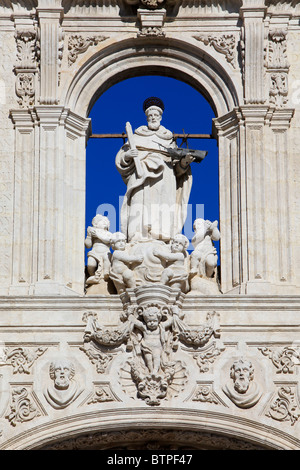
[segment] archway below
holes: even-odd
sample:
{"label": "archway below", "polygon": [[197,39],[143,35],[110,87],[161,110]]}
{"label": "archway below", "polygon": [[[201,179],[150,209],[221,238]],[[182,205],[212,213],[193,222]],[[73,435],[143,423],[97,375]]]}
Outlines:
{"label": "archway below", "polygon": [[227,450],[271,450],[271,447],[263,446],[241,439],[208,432],[167,429],[143,429],[139,430],[125,430],[106,432],[96,432],[57,442],[45,447],[39,448],[39,450],[83,450],[122,451],[126,450],[137,451],[172,451]]}

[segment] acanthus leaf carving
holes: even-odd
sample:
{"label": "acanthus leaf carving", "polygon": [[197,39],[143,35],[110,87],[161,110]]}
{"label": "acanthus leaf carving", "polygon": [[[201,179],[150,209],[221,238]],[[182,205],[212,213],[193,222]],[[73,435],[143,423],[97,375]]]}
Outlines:
{"label": "acanthus leaf carving", "polygon": [[227,62],[231,64],[233,68],[237,67],[237,61],[236,57],[237,53],[237,47],[236,36],[232,34],[214,35],[207,35],[204,34],[200,35],[193,36],[195,39],[202,42],[206,45],[212,46],[216,51],[224,55]]}
{"label": "acanthus leaf carving", "polygon": [[17,51],[17,68],[36,68],[37,64],[37,50],[36,48],[37,34],[35,30],[18,30],[15,34],[16,43]]}
{"label": "acanthus leaf carving", "polygon": [[21,108],[27,108],[33,106],[35,101],[36,78],[36,74],[38,70],[38,63],[39,59],[38,48],[38,35],[36,30],[17,30],[15,36],[17,51],[17,62],[14,69],[16,76],[16,94],[18,97],[18,103]]}
{"label": "acanthus leaf carving", "polygon": [[81,35],[77,34],[69,37],[68,44],[68,66],[71,67],[76,61],[79,55],[87,51],[89,47],[98,45],[98,43],[106,40],[108,38],[105,36],[91,36],[85,37]]}
{"label": "acanthus leaf carving", "polygon": [[21,108],[26,108],[34,105],[35,99],[35,73],[26,73],[22,72],[17,74],[16,85],[16,93],[19,98],[18,103]]}
{"label": "acanthus leaf carving", "polygon": [[28,422],[41,415],[40,411],[37,406],[34,402],[30,392],[25,386],[17,386],[12,389],[10,411],[6,414],[5,418],[9,421],[11,425],[15,427],[19,423]]}
{"label": "acanthus leaf carving", "polygon": [[287,30],[281,29],[275,29],[270,31],[269,30],[268,41],[268,51],[266,63],[269,76],[269,101],[278,109],[285,107],[288,102],[288,79],[289,65],[287,55]]}

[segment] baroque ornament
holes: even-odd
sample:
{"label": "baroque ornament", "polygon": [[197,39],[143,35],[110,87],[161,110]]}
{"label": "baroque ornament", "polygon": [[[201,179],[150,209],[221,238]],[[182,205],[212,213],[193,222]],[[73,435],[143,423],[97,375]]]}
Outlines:
{"label": "baroque ornament", "polygon": [[40,347],[33,351],[28,348],[18,347],[16,348],[6,348],[4,351],[4,355],[6,364],[9,364],[13,366],[13,374],[20,373],[30,374],[30,369],[37,358],[43,354],[48,348]]}
{"label": "baroque ornament", "polygon": [[202,402],[203,403],[220,404],[220,403],[214,395],[211,385],[198,385],[198,387],[192,398],[192,401]]}
{"label": "baroque ornament", "polygon": [[300,410],[297,403],[295,395],[294,387],[288,385],[284,385],[278,389],[277,396],[271,404],[268,411],[265,416],[267,416],[281,422],[290,421],[292,426],[296,423],[300,415]]}
{"label": "baroque ornament", "polygon": [[35,97],[35,73],[20,73],[17,75],[16,86],[16,93],[19,98],[17,103],[23,108],[29,107],[34,105]]}
{"label": "baroque ornament", "polygon": [[[168,1],[169,0],[125,0],[125,4],[126,3],[130,5],[137,5],[143,8],[145,8],[151,10],[155,10],[162,7],[162,5]],[[175,3],[170,1],[169,3]]]}
{"label": "baroque ornament", "polygon": [[180,391],[188,379],[186,370],[183,361],[176,356],[180,343],[196,348],[201,347],[207,343],[211,337],[219,335],[218,317],[214,312],[207,315],[207,323],[196,328],[189,327],[183,320],[184,316],[181,311],[181,304],[184,295],[180,292],[163,285],[155,286],[144,286],[134,289],[129,289],[122,296],[124,310],[121,316],[122,325],[118,327],[103,328],[98,322],[93,313],[88,314],[84,342],[92,342],[97,347],[115,348],[125,343],[127,354],[119,375],[121,382],[130,386],[126,389],[130,394],[136,386],[135,394],[149,405],[159,405],[162,399],[172,396]]}
{"label": "baroque ornament", "polygon": [[98,45],[98,43],[103,41],[108,38],[104,36],[91,36],[85,37],[76,34],[69,37],[68,44],[68,66],[71,67],[76,61],[79,55],[87,51],[89,47]]}
{"label": "baroque ornament", "polygon": [[283,29],[276,29],[269,32],[267,69],[269,74],[269,101],[277,108],[282,108],[288,103],[288,79],[289,65],[287,55],[287,31]]}
{"label": "baroque ornament", "polygon": [[223,345],[214,341],[214,342],[208,344],[208,345],[201,349],[201,351],[194,354],[193,353],[193,357],[196,361],[199,368],[199,372],[204,373],[209,371],[210,366],[222,352],[225,348]]}
{"label": "baroque ornament", "polygon": [[261,353],[265,356],[269,357],[273,364],[277,368],[276,373],[290,374],[294,373],[296,365],[300,365],[300,352],[299,348],[297,348],[290,346],[279,348],[272,348],[262,347],[258,348]]}
{"label": "baroque ornament", "polygon": [[105,384],[95,384],[95,388],[93,393],[92,396],[88,399],[87,404],[93,404],[107,402],[115,401],[115,398],[113,394],[110,389],[109,385]]}
{"label": "baroque ornament", "polygon": [[17,30],[15,35],[17,50],[17,62],[14,69],[16,76],[16,85],[15,87],[18,98],[18,103],[22,109],[33,106],[35,102],[35,85],[36,75],[38,68],[38,58],[37,35],[36,30]]}
{"label": "baroque ornament", "polygon": [[13,427],[20,423],[30,421],[36,417],[40,416],[41,414],[37,406],[34,402],[32,398],[30,393],[25,386],[21,386],[13,388],[12,393],[10,409],[10,412],[5,416]]}
{"label": "baroque ornament", "polygon": [[233,68],[236,68],[237,44],[235,35],[230,34],[216,35],[215,36],[202,34],[200,35],[192,36],[197,40],[202,42],[206,45],[212,46],[216,51],[224,55],[227,62],[231,64]]}
{"label": "baroque ornament", "polygon": [[103,450],[116,448],[129,449],[155,450],[160,449],[190,449],[235,450],[262,450],[263,448],[244,440],[240,440],[232,437],[222,436],[217,434],[183,430],[157,429],[140,429],[136,431],[130,430],[92,433],[71,439],[67,439],[48,446],[42,450],[73,450],[96,449]]}

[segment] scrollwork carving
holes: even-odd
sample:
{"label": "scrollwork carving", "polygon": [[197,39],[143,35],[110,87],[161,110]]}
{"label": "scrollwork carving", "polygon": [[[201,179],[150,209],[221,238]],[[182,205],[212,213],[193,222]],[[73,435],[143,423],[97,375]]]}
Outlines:
{"label": "scrollwork carving", "polygon": [[41,414],[38,408],[34,402],[28,390],[25,386],[21,386],[13,388],[11,398],[10,411],[5,417],[9,421],[11,425],[15,427],[19,423],[27,422],[32,420],[36,417],[40,416]]}
{"label": "scrollwork carving", "polygon": [[209,371],[210,366],[222,352],[225,349],[224,346],[219,344],[217,346],[216,342],[211,343],[209,347],[202,351],[194,354],[193,357],[196,361],[198,366],[201,373],[204,373]]}
{"label": "scrollwork carving", "polygon": [[300,410],[296,401],[295,393],[292,386],[286,385],[279,388],[277,392],[277,396],[271,404],[268,411],[265,415],[277,421],[281,422],[290,421],[292,426],[296,423],[300,415]]}
{"label": "scrollwork carving", "polygon": [[87,356],[90,360],[96,367],[96,372],[102,374],[106,372],[107,368],[113,357],[111,354],[106,354],[98,350],[97,350],[92,346],[85,343],[84,346],[80,347],[80,350],[84,351]]}
{"label": "scrollwork carving", "polygon": [[197,389],[192,398],[192,401],[195,401],[204,403],[219,404],[219,402],[214,395],[210,385],[199,385]]}
{"label": "scrollwork carving", "polygon": [[18,73],[16,81],[16,93],[19,98],[18,103],[21,108],[29,107],[34,105],[35,97],[35,73]]}
{"label": "scrollwork carving", "polygon": [[173,449],[187,448],[192,449],[204,449],[208,448],[217,450],[220,449],[245,450],[263,449],[244,440],[239,440],[235,438],[208,433],[194,431],[165,429],[140,429],[137,431],[128,431],[98,432],[51,444],[42,450],[79,450],[96,448],[101,450],[108,449],[112,449],[117,446],[126,449],[130,442],[130,449],[134,448],[146,450],[149,449],[164,449],[168,448]]}
{"label": "scrollwork carving", "polygon": [[300,365],[300,349],[290,346],[279,348],[273,348],[261,347],[257,349],[265,356],[268,357],[276,368],[276,373],[290,374],[294,373],[295,367],[296,364]]}
{"label": "scrollwork carving", "polygon": [[33,351],[28,348],[18,347],[16,348],[6,348],[4,351],[5,359],[5,363],[13,366],[13,374],[20,373],[30,374],[30,369],[37,358],[41,356],[48,349],[44,347],[40,347]]}
{"label": "scrollwork carving", "polygon": [[146,26],[141,28],[137,35],[139,37],[163,37],[165,36],[165,32],[163,31],[161,27],[153,26]]}
{"label": "scrollwork carving", "polygon": [[110,389],[109,385],[103,384],[95,384],[95,388],[93,393],[91,397],[88,399],[87,404],[92,404],[108,402],[115,401],[115,399]]}
{"label": "scrollwork carving", "polygon": [[192,36],[197,40],[202,42],[206,45],[212,46],[216,51],[224,55],[227,62],[232,65],[233,69],[237,67],[236,62],[237,62],[236,58],[237,52],[237,44],[235,35],[229,34],[222,35],[200,35]]}
{"label": "scrollwork carving", "polygon": [[108,38],[105,36],[92,36],[84,37],[81,35],[73,35],[69,37],[68,44],[68,66],[71,67],[76,61],[79,55],[87,51],[89,47],[98,45],[98,43],[103,41]]}

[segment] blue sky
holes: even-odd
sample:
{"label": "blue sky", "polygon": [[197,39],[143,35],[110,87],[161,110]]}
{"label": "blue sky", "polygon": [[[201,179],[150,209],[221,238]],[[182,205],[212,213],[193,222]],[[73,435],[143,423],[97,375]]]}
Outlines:
{"label": "blue sky", "polygon": [[[144,100],[150,96],[157,96],[163,100],[165,108],[161,124],[175,133],[179,133],[210,134],[212,130],[212,120],[215,116],[211,107],[201,94],[190,86],[175,79],[161,76],[144,76],[125,80],[111,87],[97,100],[90,113],[93,134],[114,133],[120,133],[125,132],[125,125],[128,120],[134,129],[147,123],[142,107]],[[93,218],[97,212],[105,213],[111,219],[111,231],[119,230],[119,197],[125,194],[126,188],[115,166],[115,158],[116,154],[123,143],[122,139],[90,139],[87,146],[86,207],[86,226],[90,225]],[[219,220],[218,163],[218,152],[216,140],[209,140],[189,139],[189,148],[209,151],[207,155],[200,164],[192,163],[193,184],[190,199],[190,216],[183,231],[189,239],[192,229],[192,223],[197,216],[212,220]],[[182,144],[179,139],[178,145]]]}

